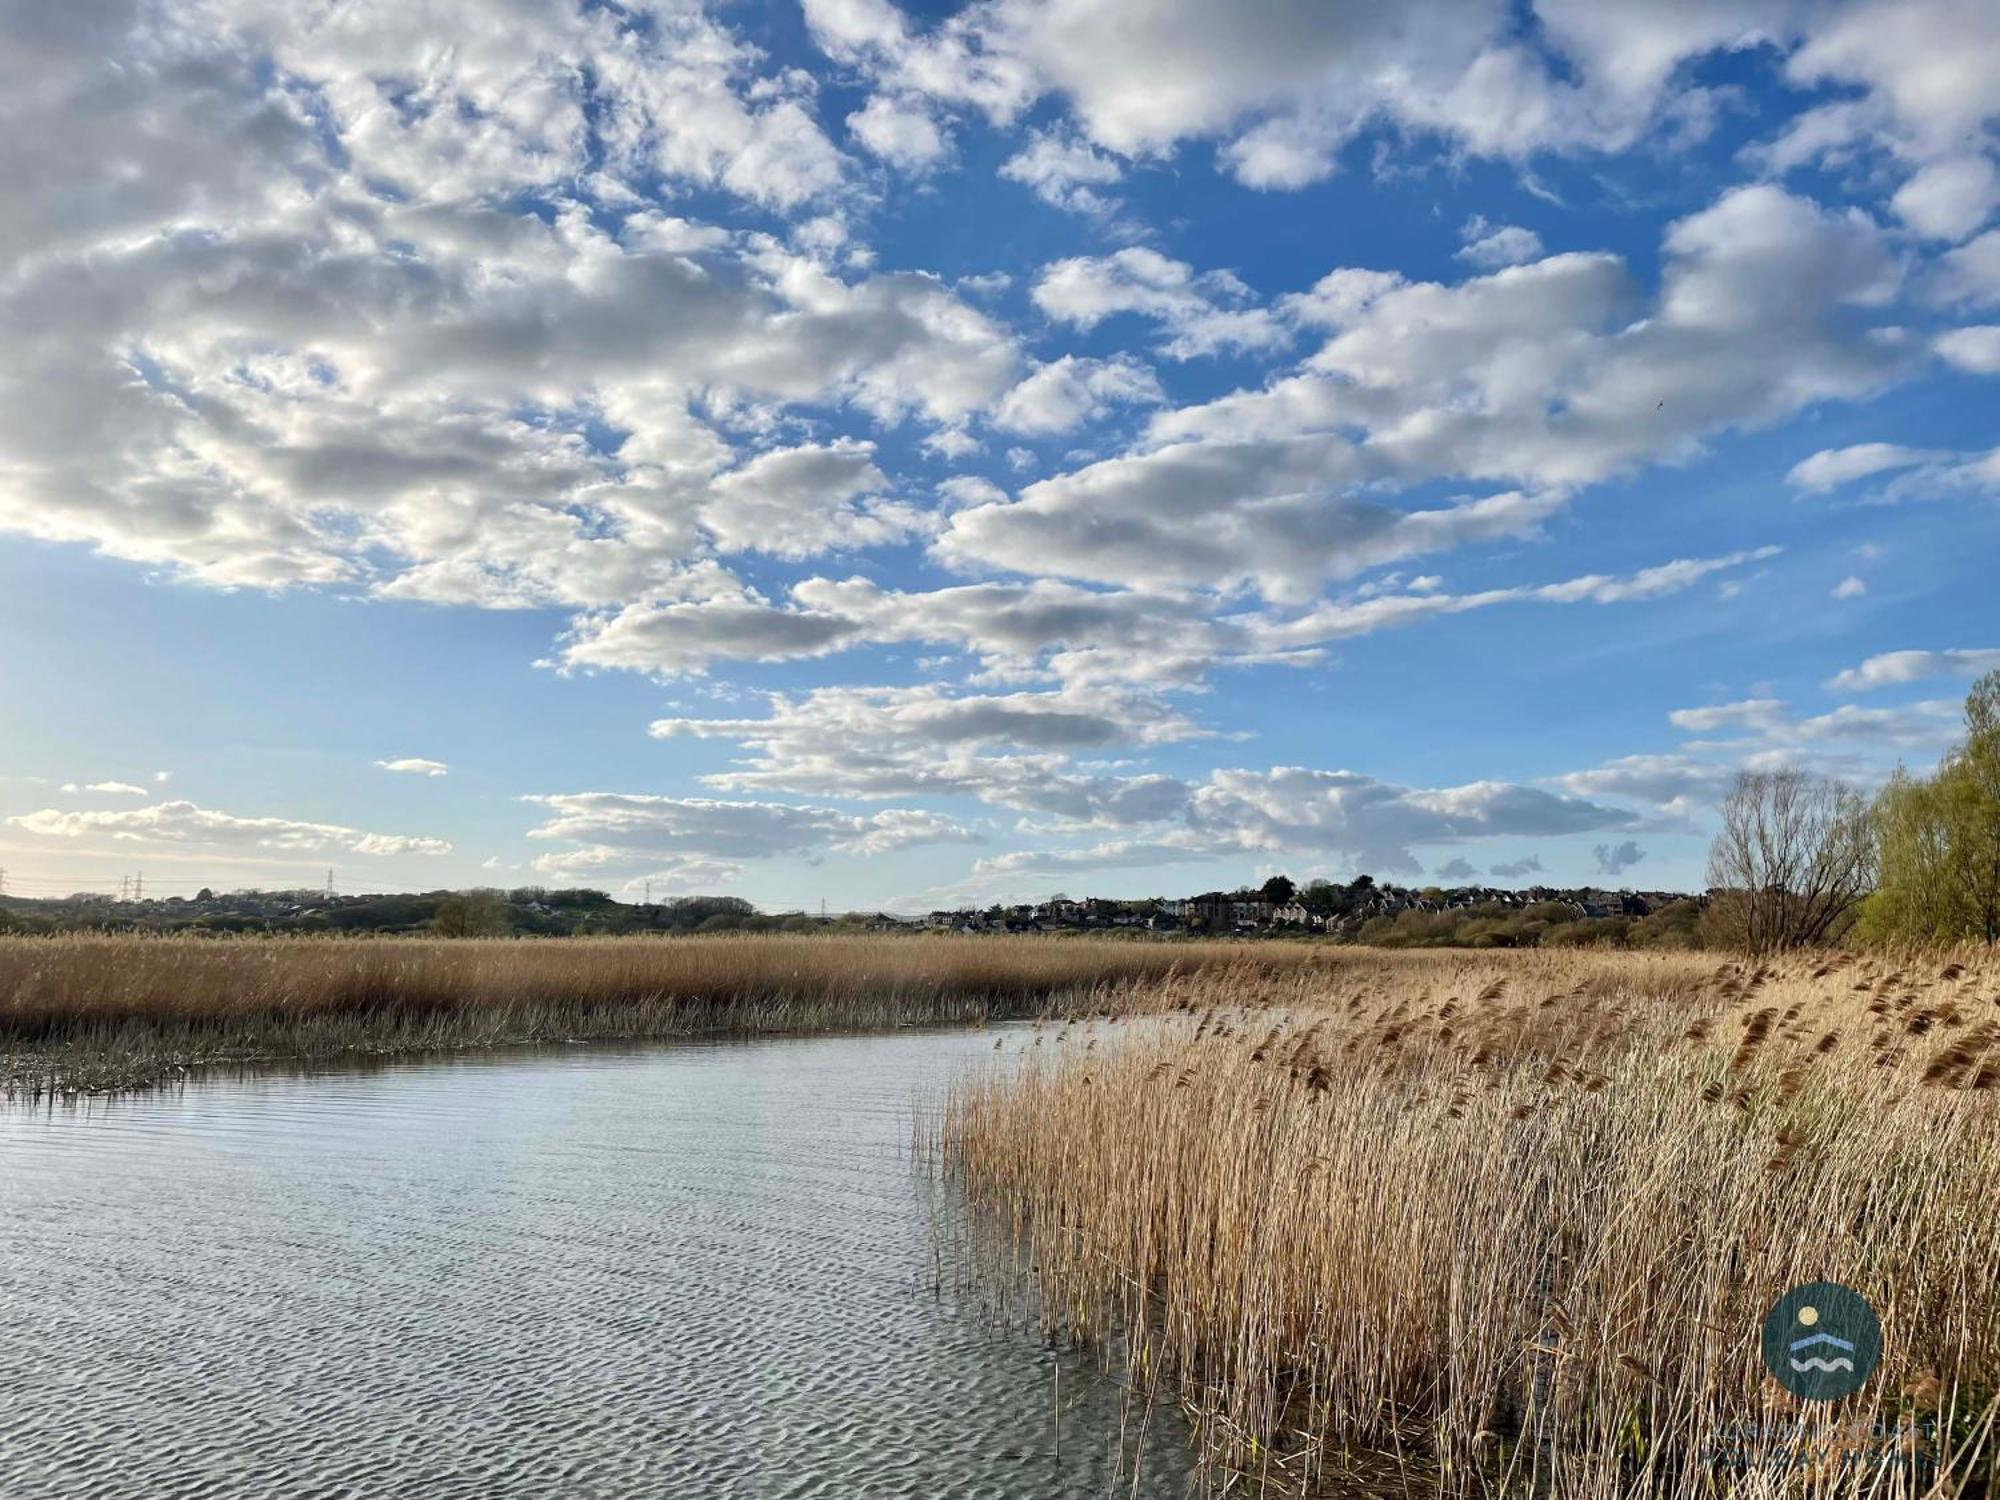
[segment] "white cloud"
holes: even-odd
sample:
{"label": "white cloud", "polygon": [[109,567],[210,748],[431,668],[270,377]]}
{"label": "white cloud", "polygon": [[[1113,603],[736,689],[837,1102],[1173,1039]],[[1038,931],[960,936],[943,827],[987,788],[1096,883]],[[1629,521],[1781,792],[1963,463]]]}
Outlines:
{"label": "white cloud", "polygon": [[1950,363],[1970,373],[1983,374],[2000,373],[2000,324],[1952,329],[1937,336],[1934,341],[1936,351]]}
{"label": "white cloud", "polygon": [[591,792],[527,797],[523,800],[546,808],[550,816],[528,836],[578,846],[538,858],[536,868],[555,877],[634,876],[690,859],[701,862],[704,873],[718,879],[740,862],[791,857],[816,862],[830,854],[877,855],[920,844],[971,842],[975,836],[965,827],[935,813],[900,809],[859,816],[824,807],[637,794]]}
{"label": "white cloud", "polygon": [[376,766],[387,771],[431,777],[442,777],[448,775],[449,767],[445,762],[418,757],[403,757],[391,759],[380,759],[375,762]]}
{"label": "white cloud", "polygon": [[846,126],[870,152],[903,170],[919,171],[935,165],[950,153],[949,142],[921,103],[876,94],[861,109],[847,117]]}
{"label": "white cloud", "polygon": [[1085,823],[1119,824],[1168,816],[1185,805],[1186,790],[1177,780],[1156,774],[1106,775],[1073,771],[1069,761],[1080,752],[1127,746],[1151,746],[1198,738],[1202,730],[1148,694],[1129,689],[981,694],[926,688],[821,688],[795,699],[773,694],[766,717],[749,719],[664,718],[652,724],[654,737],[734,740],[753,753],[733,769],[703,777],[708,786],[734,791],[881,799],[910,796],[972,796],[993,805]]}
{"label": "white cloud", "polygon": [[1758,698],[1702,707],[1674,710],[1668,716],[1670,723],[1682,730],[1694,733],[1710,734],[1722,731],[1744,731],[1768,733],[1783,727],[1789,722],[1784,701],[1770,698]]}
{"label": "white cloud", "polygon": [[1798,718],[1783,700],[1762,698],[1670,712],[1669,721],[1677,728],[1696,735],[1728,734],[1740,737],[1724,741],[1692,740],[1686,748],[1705,751],[1761,752],[1765,760],[1780,760],[1806,746],[1831,742],[1851,744],[1864,749],[1942,749],[1958,726],[1960,705],[1951,700],[1930,700],[1892,708],[1867,708],[1849,703],[1818,715]]}
{"label": "white cloud", "polygon": [[[1004,126],[1045,95],[1057,95],[1083,137],[1122,156],[1167,156],[1188,139],[1216,140],[1219,162],[1253,188],[1300,188],[1334,172],[1340,150],[1366,123],[1386,121],[1408,138],[1432,132],[1451,150],[1525,162],[1541,152],[1600,152],[1628,148],[1652,131],[1679,141],[1704,134],[1727,103],[1727,92],[1698,81],[1691,63],[1710,53],[1772,47],[1798,87],[1834,86],[1850,95],[1809,110],[1760,154],[1778,171],[1869,142],[1915,169],[1978,149],[1995,102],[1984,60],[2000,42],[1991,7],[1978,0],[1698,0],[1666,7],[1646,0],[1536,0],[1531,21],[1498,0],[1434,0],[1388,8],[1294,5],[1275,0],[1191,0],[1167,9],[1138,0],[990,0],[923,28],[886,0],[808,0],[805,12],[823,49],[894,89],[925,93],[942,107],[977,109]],[[1926,186],[1909,199],[1914,217],[1963,219],[1967,210],[1928,207],[1954,195]]]}
{"label": "white cloud", "polygon": [[1811,491],[1826,491],[1878,473],[1928,462],[1938,455],[1929,451],[1876,442],[1818,451],[1793,466],[1786,476],[1787,484]]}
{"label": "white cloud", "polygon": [[1894,195],[1890,205],[1907,225],[1928,237],[1957,242],[1981,227],[2000,202],[2000,173],[1987,157],[1967,154],[1930,163],[1911,176]]}
{"label": "white cloud", "polygon": [[[779,605],[742,590],[719,590],[708,599],[634,607],[581,621],[566,640],[561,661],[569,668],[611,668],[676,675],[701,671],[717,661],[806,659],[869,643],[925,642],[975,652],[991,677],[1053,676],[1071,684],[1192,683],[1217,666],[1315,661],[1324,644],[1434,618],[1514,604],[1622,604],[1666,597],[1721,572],[1775,556],[1776,548],[1759,548],[1712,558],[1680,559],[1624,575],[1591,574],[1549,583],[1449,595],[1432,578],[1415,579],[1400,593],[1369,589],[1289,614],[1231,608],[1203,593],[1168,589],[1104,591],[1055,582],[986,583],[920,592],[890,591],[866,579],[806,579]],[[1420,513],[1376,540],[1377,551],[1435,544],[1434,523]],[[1328,563],[1309,553],[1297,562],[1312,577]],[[993,507],[977,491],[967,496],[977,509]]]}
{"label": "white cloud", "polygon": [[1138,314],[1161,324],[1163,353],[1181,360],[1220,353],[1270,350],[1288,343],[1290,334],[1267,310],[1247,305],[1250,290],[1230,272],[1213,271],[1197,275],[1191,266],[1143,246],[1130,246],[1103,257],[1081,256],[1046,265],[1031,294],[1036,305],[1050,317],[1085,331],[1118,314]]}
{"label": "white cloud", "polygon": [[795,559],[831,550],[875,546],[899,541],[924,524],[920,511],[881,497],[889,482],[874,462],[874,444],[845,437],[830,444],[807,444],[770,451],[715,479],[698,515],[723,552],[757,551]]}
{"label": "white cloud", "polygon": [[1928,700],[1892,709],[1866,708],[1847,703],[1827,713],[1802,719],[1787,727],[1790,734],[1804,741],[1852,741],[1881,746],[1941,750],[1959,728],[1961,705],[1955,700]]}
{"label": "white cloud", "polygon": [[1107,197],[1098,190],[1120,181],[1124,171],[1118,161],[1077,138],[1058,131],[1033,132],[1028,145],[1001,165],[999,175],[1028,187],[1041,199],[1057,208],[1100,216],[1117,210],[1117,199]]}
{"label": "white cloud", "polygon": [[[700,10],[672,8],[636,26],[616,7],[518,6],[503,29],[473,0],[414,8],[367,0],[327,15],[259,0],[64,11],[0,66],[0,179],[8,184],[0,315],[10,357],[0,377],[0,530],[77,543],[227,587],[309,585],[487,607],[600,606],[653,594],[701,554],[706,481],[736,461],[726,429],[744,415],[807,402],[880,421],[963,422],[1018,381],[1013,336],[928,276],[907,270],[843,279],[814,256],[867,257],[802,229],[813,255],[789,254],[774,239],[668,216],[628,185],[659,174],[805,214],[840,183],[839,159],[809,119],[806,75],[768,72],[760,56]],[[78,195],[74,183],[101,178],[120,187]]]}
{"label": "white cloud", "polygon": [[1863,579],[1850,574],[1831,590],[1831,596],[1837,599],[1845,600],[1863,597],[1867,592],[1867,585]]}
{"label": "white cloud", "polygon": [[89,784],[65,783],[61,788],[64,792],[74,794],[86,793],[104,795],[130,796],[144,798],[150,795],[146,788],[115,780],[107,780]]}
{"label": "white cloud", "polygon": [[1825,685],[1831,690],[1841,692],[1866,691],[1944,676],[1977,677],[2000,668],[2000,648],[1985,649],[1907,650],[1880,653],[1836,674]]}
{"label": "white cloud", "polygon": [[118,844],[192,845],[217,848],[258,848],[300,853],[340,850],[369,855],[448,854],[452,845],[436,838],[368,833],[339,825],[305,822],[273,817],[245,817],[202,807],[183,799],[130,810],[65,812],[50,808],[11,818],[7,821],[41,837]]}
{"label": "white cloud", "polygon": [[1460,231],[1465,244],[1455,255],[1480,269],[1489,271],[1542,258],[1544,251],[1540,236],[1522,226],[1490,224],[1483,216],[1474,216]]}
{"label": "white cloud", "polygon": [[[1710,432],[1779,419],[1814,401],[1861,396],[1915,367],[1919,351],[1876,331],[1901,272],[1880,230],[1862,215],[1826,211],[1771,187],[1740,188],[1668,229],[1661,290],[1645,299],[1615,256],[1567,254],[1447,286],[1344,268],[1286,307],[1297,322],[1331,324],[1331,339],[1296,373],[1252,390],[1156,415],[1140,449],[1027,487],[1014,505],[961,511],[940,534],[939,551],[951,560],[1093,579],[1231,587],[1247,581],[1277,598],[1299,598],[1328,576],[1493,537],[1525,535],[1562,508],[1576,489],[1645,461],[1691,459]],[[1142,250],[1057,265],[1036,289],[1049,311],[1087,328],[1123,308],[1183,319],[1191,270]],[[1422,511],[1402,512],[1382,498],[1390,490],[1443,480],[1513,487]]]}
{"label": "white cloud", "polygon": [[1009,431],[1033,434],[1062,433],[1104,416],[1117,406],[1159,404],[1165,396],[1153,371],[1142,362],[1126,354],[1103,359],[1065,355],[1036,369],[1003,397],[995,408],[994,422]]}
{"label": "white cloud", "polygon": [[980,860],[975,869],[984,876],[1015,875],[1176,863],[1246,855],[1335,857],[1376,871],[1421,874],[1412,845],[1456,845],[1489,837],[1555,835],[1634,828],[1641,822],[1635,813],[1519,785],[1488,781],[1437,789],[1412,789],[1352,772],[1278,766],[1269,770],[1219,769],[1189,789],[1184,813],[1175,820],[1145,824],[1137,834],[1084,847],[1016,851]]}
{"label": "white cloud", "polygon": [[1886,119],[1884,131],[1899,150],[1920,160],[1956,152],[1977,139],[1984,124],[2000,107],[1993,89],[1989,60],[2000,47],[2000,16],[1982,0],[1854,0],[1828,8],[1787,63],[1787,71],[1801,83],[1843,82],[1863,85]]}
{"label": "white cloud", "polygon": [[1879,498],[1892,501],[1935,498],[1953,495],[2000,493],[2000,447],[1984,453],[1963,454],[1937,450],[1918,450],[1880,442],[1817,452],[1793,467],[1786,477],[1790,484],[1809,491],[1822,492],[1883,472],[1900,471],[1897,478],[1879,490]]}
{"label": "white cloud", "polygon": [[2000,228],[1988,232],[1940,257],[1935,292],[1938,299],[1947,304],[1967,304],[1983,307],[2000,305]]}
{"label": "white cloud", "polygon": [[1611,796],[1663,806],[1685,802],[1711,802],[1720,796],[1733,778],[1734,770],[1678,753],[1664,754],[1647,753],[1622,756],[1592,769],[1568,773],[1551,779],[1569,793],[1584,797]]}
{"label": "white cloud", "polygon": [[1712,14],[1697,22],[1666,23],[1638,8],[1619,7],[1619,29],[1605,36],[1578,7],[1543,1],[1546,34],[1569,52],[1561,71],[1583,74],[1572,81],[1520,41],[1508,8],[1494,0],[1433,0],[1387,9],[1192,0],[1169,11],[1130,0],[994,0],[921,31],[883,0],[808,0],[807,15],[823,48],[883,79],[1009,121],[1041,94],[1058,94],[1088,138],[1123,155],[1165,155],[1186,138],[1217,138],[1222,163],[1250,187],[1295,189],[1335,171],[1337,151],[1369,118],[1380,116],[1414,131],[1434,131],[1472,152],[1523,159],[1540,150],[1602,149],[1628,143],[1658,117],[1701,118],[1699,91],[1673,96],[1668,80],[1681,57],[1733,42],[1755,29],[1754,18]]}

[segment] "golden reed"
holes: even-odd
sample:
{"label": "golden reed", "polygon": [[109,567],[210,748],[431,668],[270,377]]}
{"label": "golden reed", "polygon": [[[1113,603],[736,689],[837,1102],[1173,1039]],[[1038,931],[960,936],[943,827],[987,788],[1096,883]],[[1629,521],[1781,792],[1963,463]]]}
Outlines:
{"label": "golden reed", "polygon": [[389,1052],[558,1038],[659,1036],[714,1031],[794,1031],[967,1021],[1036,1014],[1053,1004],[1090,1003],[1092,994],[1149,984],[1224,964],[1270,971],[1319,962],[1312,949],[1286,944],[1103,942],[1065,938],[892,935],[718,935],[526,940],[391,938],[210,938],[119,936],[0,938],[0,1085],[12,1092],[121,1087],[150,1082],[206,1062]]}
{"label": "golden reed", "polygon": [[[1215,1467],[1243,1494],[1374,1488],[1577,1496],[1985,1493],[2000,1352],[2000,970],[1994,956],[1796,959],[1757,967],[1706,955],[1347,953],[1336,963],[1290,972],[1190,974],[1152,988],[1158,1019],[1070,1021],[956,1089],[935,1140],[943,1169],[1010,1235],[1016,1264],[1034,1279],[1048,1332],[1118,1352],[1135,1387],[1179,1398]],[[1786,1287],[1824,1278],[1854,1287],[1879,1310],[1887,1352],[1870,1388],[1843,1404],[1806,1409],[1764,1373],[1758,1347],[1765,1312]]]}

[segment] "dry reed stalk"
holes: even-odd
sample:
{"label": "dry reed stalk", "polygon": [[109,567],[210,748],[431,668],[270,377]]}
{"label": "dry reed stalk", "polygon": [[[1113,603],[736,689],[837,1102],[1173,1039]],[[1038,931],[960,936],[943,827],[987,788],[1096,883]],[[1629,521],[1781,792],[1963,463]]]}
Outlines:
{"label": "dry reed stalk", "polygon": [[[1909,992],[1920,1009],[1937,983],[1869,960],[1776,962],[1745,975],[1698,957],[1526,954],[1411,962],[1399,953],[1264,978],[1252,997],[1229,972],[1181,978],[1176,1005],[1088,1055],[1042,1058],[967,1081],[953,1094],[937,1139],[939,1164],[1017,1237],[1020,1263],[1036,1266],[1046,1318],[1067,1335],[1127,1350],[1133,1379],[1151,1375],[1184,1404],[1222,1470],[1254,1475],[1275,1448],[1312,1484],[1330,1481],[1358,1449],[1423,1455],[1424,1482],[1452,1494],[1499,1487],[1570,1496],[1769,1494],[1915,1496],[1927,1488],[1909,1454],[1861,1443],[1842,1464],[1803,1463],[1798,1435],[1771,1422],[1799,1420],[1817,1444],[1838,1421],[1916,1414],[1946,1420],[1927,1457],[1976,1490],[1993,1472],[1980,1418],[2000,1386],[2000,1068],[1992,1031],[1950,1032],[1934,1057],[1875,1059],[1838,1039],[1871,1030],[1870,995]],[[1868,1392],[1839,1408],[1804,1410],[1763,1373],[1757,1346],[1765,1310],[1787,1286],[1827,1277],[1855,1287],[1881,1311],[1887,1354]],[[1955,957],[1953,979],[1985,994],[2000,977],[1993,955]],[[1424,1009],[1438,990],[1461,998],[1447,1021]]]}
{"label": "dry reed stalk", "polygon": [[1063,938],[756,935],[491,941],[384,938],[211,938],[104,936],[0,939],[0,1085],[12,1091],[138,1085],[209,1060],[317,1056],[581,1037],[640,1037],[715,1031],[799,1031],[965,1022],[1036,1014],[1055,1004],[1072,1011],[1153,1008],[1183,996],[1185,977],[1226,966],[1252,986],[1260,976],[1326,966],[1325,950],[1287,944],[1110,942]]}

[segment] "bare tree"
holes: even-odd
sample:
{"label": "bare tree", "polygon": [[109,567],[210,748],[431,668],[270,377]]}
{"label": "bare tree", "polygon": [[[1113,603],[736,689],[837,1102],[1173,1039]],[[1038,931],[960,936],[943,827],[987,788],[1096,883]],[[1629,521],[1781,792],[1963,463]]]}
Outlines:
{"label": "bare tree", "polygon": [[1876,847],[1866,802],[1847,785],[1791,767],[1772,772],[1741,772],[1721,808],[1721,826],[1710,848],[1708,877],[1713,896],[1708,921],[1713,934],[1728,943],[1760,953],[1820,943],[1842,934],[1875,881]]}

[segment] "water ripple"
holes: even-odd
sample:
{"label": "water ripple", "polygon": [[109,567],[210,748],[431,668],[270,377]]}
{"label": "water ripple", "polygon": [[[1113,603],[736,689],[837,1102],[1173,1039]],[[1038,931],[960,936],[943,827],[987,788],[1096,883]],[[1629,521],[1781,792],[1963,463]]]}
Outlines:
{"label": "water ripple", "polygon": [[933,1215],[907,1157],[913,1107],[994,1046],[991,1032],[662,1047],[562,1048],[314,1076],[253,1074],[159,1095],[0,1115],[0,1494],[16,1500],[78,1496],[383,1496],[956,1497],[1182,1495],[1185,1435],[1155,1414],[1136,1492],[1119,1470],[1120,1412],[1116,1389],[1065,1359],[1061,1464],[1055,1460],[1050,1354],[1029,1337],[990,1326],[976,1306],[935,1290]]}

